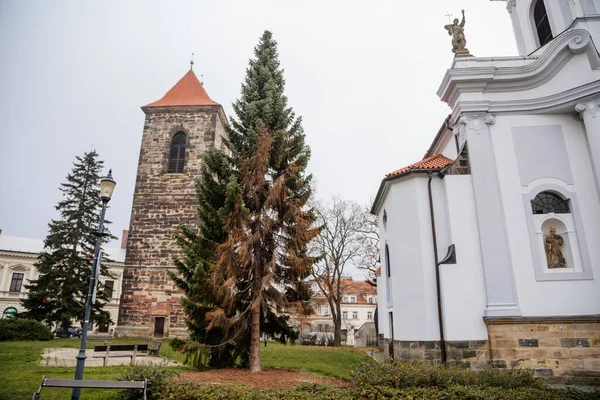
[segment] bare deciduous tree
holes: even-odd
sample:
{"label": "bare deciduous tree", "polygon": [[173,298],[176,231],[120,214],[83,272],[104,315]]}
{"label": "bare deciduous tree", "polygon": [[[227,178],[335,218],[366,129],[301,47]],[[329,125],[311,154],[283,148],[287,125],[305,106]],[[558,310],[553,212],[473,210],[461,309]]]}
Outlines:
{"label": "bare deciduous tree", "polygon": [[377,216],[371,214],[368,206],[365,206],[362,211],[358,230],[358,234],[361,244],[361,251],[355,262],[355,266],[359,269],[367,272],[367,278],[366,282],[375,287],[377,286],[376,279],[376,272],[380,265],[379,233]]}
{"label": "bare deciduous tree", "polygon": [[324,204],[320,203],[314,204],[317,216],[317,223],[321,228],[320,233],[312,243],[312,254],[320,259],[313,267],[313,278],[321,293],[326,299],[329,304],[334,325],[335,346],[341,345],[341,333],[342,321],[341,304],[343,297],[343,276],[345,268],[356,261],[364,250],[362,246],[360,232],[365,229],[360,226],[364,221],[362,209],[357,203],[345,200],[340,197],[334,196],[332,200]]}

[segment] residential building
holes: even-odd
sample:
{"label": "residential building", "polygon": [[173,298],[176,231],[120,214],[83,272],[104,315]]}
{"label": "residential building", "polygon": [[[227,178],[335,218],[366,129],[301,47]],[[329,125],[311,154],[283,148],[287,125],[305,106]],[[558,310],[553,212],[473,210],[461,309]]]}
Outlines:
{"label": "residential building", "polygon": [[[344,338],[352,334],[366,323],[374,321],[377,304],[377,293],[376,288],[363,281],[355,281],[348,279],[344,279],[341,284],[342,294],[342,301],[340,305],[342,316],[342,328]],[[313,308],[315,313],[309,316],[302,316],[292,315],[292,319],[301,331],[326,332],[334,332],[334,325],[331,311],[331,307],[326,298],[316,284],[312,287],[315,294],[313,301]],[[353,338],[343,340],[349,344],[353,344]]]}
{"label": "residential building", "polygon": [[[40,240],[2,235],[0,230],[0,309],[3,318],[8,318],[16,313],[25,311],[19,301],[27,296],[25,285],[29,284],[29,281],[37,279],[39,274],[34,265],[44,247],[44,241]],[[123,264],[125,257],[125,248],[104,248],[104,253],[110,261],[104,264],[108,269],[111,277],[99,277],[105,286],[105,290],[110,291],[109,300],[104,309],[109,313],[113,324],[93,327],[93,331],[112,333],[117,323],[123,271]]]}

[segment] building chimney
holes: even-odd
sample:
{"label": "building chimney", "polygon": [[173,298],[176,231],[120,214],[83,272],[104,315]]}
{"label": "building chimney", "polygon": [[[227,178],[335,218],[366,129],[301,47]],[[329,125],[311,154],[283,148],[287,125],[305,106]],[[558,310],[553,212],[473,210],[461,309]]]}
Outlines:
{"label": "building chimney", "polygon": [[[127,248],[128,236],[128,230],[123,230],[122,232],[121,249],[125,249]],[[1,233],[1,229],[0,231]]]}

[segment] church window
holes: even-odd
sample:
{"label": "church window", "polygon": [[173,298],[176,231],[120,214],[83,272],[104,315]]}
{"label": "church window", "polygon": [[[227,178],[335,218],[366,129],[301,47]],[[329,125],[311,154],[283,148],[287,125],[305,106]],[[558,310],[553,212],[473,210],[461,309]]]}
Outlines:
{"label": "church window", "polygon": [[24,273],[13,273],[9,291],[12,292],[20,292],[21,290],[22,285],[24,277]]}
{"label": "church window", "polygon": [[168,173],[183,173],[185,161],[186,133],[182,132],[177,132],[174,136],[171,143],[169,159],[168,168]]}
{"label": "church window", "polygon": [[569,207],[568,200],[563,199],[558,193],[550,191],[545,191],[539,193],[531,202],[532,210],[533,214],[564,213],[570,213],[570,209]]}
{"label": "church window", "polygon": [[382,219],[384,228],[384,230],[387,230],[387,213],[385,209],[383,215]]}
{"label": "church window", "polygon": [[388,278],[391,277],[390,265],[390,261],[389,250],[388,246],[386,243],[385,250],[385,254],[386,270],[386,274]]}
{"label": "church window", "polygon": [[543,0],[537,0],[534,6],[534,11],[533,13],[535,26],[540,46],[543,46],[547,43],[553,39],[553,37],[551,29],[547,12]]}

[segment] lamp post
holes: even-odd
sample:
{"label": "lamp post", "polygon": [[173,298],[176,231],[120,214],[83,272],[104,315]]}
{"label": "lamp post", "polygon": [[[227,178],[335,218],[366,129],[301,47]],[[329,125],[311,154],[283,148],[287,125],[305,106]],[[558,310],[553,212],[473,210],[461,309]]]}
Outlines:
{"label": "lamp post", "polygon": [[[100,195],[102,204],[94,255],[88,294],[86,300],[84,321],[82,329],[80,350],[76,358],[77,360],[74,380],[82,380],[83,377],[84,367],[86,357],[85,353],[88,329],[92,305],[92,299],[95,298],[95,294],[99,273],[101,243],[104,229],[104,219],[107,205],[110,200],[115,187],[116,183],[112,177],[112,170],[109,170],[109,174],[100,181]],[[81,388],[74,388],[72,392],[72,400],[79,400],[80,396]]]}

